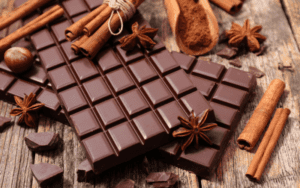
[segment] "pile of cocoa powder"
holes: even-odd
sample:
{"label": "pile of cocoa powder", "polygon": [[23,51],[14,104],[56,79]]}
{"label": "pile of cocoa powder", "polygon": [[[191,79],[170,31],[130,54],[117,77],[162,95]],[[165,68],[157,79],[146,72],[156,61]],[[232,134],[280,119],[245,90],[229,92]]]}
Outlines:
{"label": "pile of cocoa powder", "polygon": [[187,46],[189,49],[197,51],[204,47],[206,47],[210,45],[212,41],[212,40],[209,28],[209,23],[207,17],[207,16],[203,7],[201,4],[199,4],[197,0],[177,0],[179,7],[181,12],[179,16],[179,25],[178,23],[179,29],[179,36],[185,46]]}

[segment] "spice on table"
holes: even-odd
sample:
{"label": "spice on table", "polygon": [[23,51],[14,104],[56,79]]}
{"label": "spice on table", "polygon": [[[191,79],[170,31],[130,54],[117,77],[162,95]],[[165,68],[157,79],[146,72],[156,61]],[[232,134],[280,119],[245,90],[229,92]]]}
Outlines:
{"label": "spice on table", "polygon": [[135,182],[133,180],[129,179],[124,179],[126,180],[123,180],[116,185],[115,188],[134,188],[135,186]]}
{"label": "spice on table", "polygon": [[211,145],[212,145],[212,143],[208,137],[209,136],[206,136],[204,132],[206,132],[213,129],[213,128],[217,127],[217,123],[206,123],[206,120],[209,113],[208,109],[198,116],[195,117],[195,114],[193,110],[188,120],[180,116],[178,118],[183,126],[179,128],[172,133],[173,137],[188,137],[185,143],[184,142],[181,146],[182,151],[186,151],[185,150],[193,141],[195,138],[195,147],[198,148],[199,144],[199,137],[206,142]]}
{"label": "spice on table", "polygon": [[28,15],[34,11],[35,11],[40,7],[44,5],[50,1],[51,0],[28,0],[28,1],[24,3],[20,6],[19,7],[14,9],[13,11],[0,17],[1,22],[0,23],[0,31],[7,27],[16,21]]}
{"label": "spice on table", "polygon": [[247,177],[252,180],[259,181],[268,161],[269,161],[270,158],[273,151],[285,125],[287,120],[290,113],[290,110],[286,108],[287,109],[278,108],[276,111],[274,116],[263,138],[247,171],[246,174]]}
{"label": "spice on table", "polygon": [[153,40],[154,37],[157,33],[158,29],[154,28],[146,28],[146,25],[142,26],[139,30],[139,27],[138,22],[134,22],[136,23],[132,24],[132,34],[122,37],[119,41],[121,44],[121,48],[126,51],[128,51],[132,50],[136,47],[137,43],[141,44],[144,48],[148,49],[152,49],[156,43]]}
{"label": "spice on table", "polygon": [[179,177],[179,176],[173,173],[167,172],[153,172],[155,173],[150,173],[146,178],[147,183],[152,183],[153,187],[158,188],[167,188],[173,186],[178,181]]}
{"label": "spice on table", "polygon": [[241,7],[242,9],[243,1],[241,0],[211,0],[209,1],[213,3],[222,9],[230,14],[234,14],[240,11]]}
{"label": "spice on table", "polygon": [[216,53],[217,55],[227,59],[230,59],[234,57],[235,56],[236,56],[238,49],[234,47],[229,47],[227,46],[220,51]]}
{"label": "spice on table", "polygon": [[260,49],[258,49],[260,50],[255,53],[256,56],[260,56],[261,55],[265,53],[263,52],[265,52],[267,47],[265,45],[261,45]]}
{"label": "spice on table", "polygon": [[36,18],[24,26],[20,28],[14,32],[4,38],[0,40],[0,54],[7,50],[12,44],[16,42],[20,39],[34,32],[43,27],[47,24],[62,16],[64,13],[64,12],[63,8],[58,5],[56,5],[52,7],[52,8]]}
{"label": "spice on table", "polygon": [[233,22],[230,30],[226,32],[226,35],[229,39],[228,44],[235,47],[238,47],[243,43],[247,44],[248,47],[251,52],[258,51],[260,48],[260,43],[258,42],[262,42],[266,40],[266,37],[258,33],[259,32],[262,30],[262,26],[260,25],[258,25],[250,29],[250,25],[249,20],[248,18],[244,23],[244,26],[242,27],[239,25]]}
{"label": "spice on table", "polygon": [[282,63],[278,63],[278,69],[282,71],[287,70],[293,72],[296,70],[291,66],[293,65],[285,65]]}
{"label": "spice on table", "polygon": [[269,121],[278,102],[280,98],[283,93],[285,87],[285,83],[282,81],[278,79],[274,79],[270,84],[260,101],[244,129],[238,138],[237,141],[238,146],[242,149],[248,150],[248,151],[252,150],[259,139],[262,133]]}
{"label": "spice on table", "polygon": [[17,96],[14,96],[14,97],[16,104],[21,108],[15,108],[11,110],[10,115],[15,116],[21,115],[18,121],[19,124],[23,123],[23,122],[30,127],[34,127],[36,126],[36,122],[38,117],[36,113],[37,111],[38,110],[44,106],[44,104],[43,103],[39,103],[35,104],[36,100],[36,95],[32,93],[30,93],[28,97],[25,93],[25,96],[23,102],[22,99]]}
{"label": "spice on table", "polygon": [[9,125],[12,119],[13,118],[5,117],[0,116],[0,131],[4,130],[7,126],[8,125]]}
{"label": "spice on table", "polygon": [[249,72],[256,76],[258,78],[260,78],[264,76],[265,74],[265,73],[255,67],[251,66],[249,66]]}
{"label": "spice on table", "polygon": [[230,64],[236,67],[240,67],[238,68],[242,67],[242,63],[239,58],[236,58],[234,59],[230,61],[229,60],[229,64]]}
{"label": "spice on table", "polygon": [[59,135],[58,133],[50,132],[42,132],[38,133],[31,133],[23,139],[25,139],[25,141],[26,145],[33,151],[42,151],[51,150],[56,148],[60,139]]}

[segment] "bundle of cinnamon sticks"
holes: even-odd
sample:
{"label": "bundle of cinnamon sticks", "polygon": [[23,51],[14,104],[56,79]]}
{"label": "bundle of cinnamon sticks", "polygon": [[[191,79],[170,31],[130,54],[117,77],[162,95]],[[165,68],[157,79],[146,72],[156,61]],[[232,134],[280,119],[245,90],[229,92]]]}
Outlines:
{"label": "bundle of cinnamon sticks", "polygon": [[[125,14],[120,10],[120,18],[116,11],[110,19],[113,9],[105,3],[100,6],[78,21],[69,27],[65,31],[66,38],[69,42],[77,38],[77,40],[72,43],[71,47],[75,54],[81,53],[87,57],[92,59],[104,45],[112,35],[109,29],[109,25],[112,32],[116,32],[121,25],[121,20],[119,19],[125,20]],[[127,0],[133,4],[135,8],[136,8],[145,0]]]}
{"label": "bundle of cinnamon sticks", "polygon": [[[62,16],[64,14],[64,10],[58,5],[56,5],[49,10],[33,20],[24,26],[12,33],[6,37],[0,40],[0,54],[4,54],[5,51],[14,43],[24,37],[34,32],[43,27],[47,24]],[[10,25],[14,20],[15,22],[17,18],[23,18],[27,13],[23,12],[29,9],[29,7],[34,8],[39,7],[49,0],[32,0],[22,5],[14,11],[11,15],[14,19],[9,18],[0,23],[4,23],[5,24],[0,24],[2,27]],[[40,2],[43,1],[43,3]]]}
{"label": "bundle of cinnamon sticks", "polygon": [[[242,149],[248,150],[248,151],[252,150],[259,139],[263,131],[267,125],[280,98],[283,93],[285,87],[285,83],[278,79],[274,79],[270,84],[267,90],[264,94],[262,98],[251,117],[243,131],[240,135],[237,141],[238,146]],[[247,177],[252,180],[259,181],[266,165],[269,160],[278,140],[287,120],[290,113],[289,109],[278,108],[270,124],[268,129],[265,134],[246,174]]]}

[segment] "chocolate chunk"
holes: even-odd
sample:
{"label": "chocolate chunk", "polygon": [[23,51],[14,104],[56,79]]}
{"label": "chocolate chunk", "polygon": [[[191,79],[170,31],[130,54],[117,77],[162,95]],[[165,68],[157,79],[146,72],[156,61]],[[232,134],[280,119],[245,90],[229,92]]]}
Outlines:
{"label": "chocolate chunk", "polygon": [[258,78],[260,78],[264,76],[265,74],[265,73],[255,67],[250,66],[249,68],[249,72],[256,76]]}
{"label": "chocolate chunk", "polygon": [[222,43],[226,42],[228,39],[228,37],[226,35],[226,30],[224,30],[219,36],[219,41],[218,42],[219,44]]}
{"label": "chocolate chunk", "polygon": [[94,178],[94,171],[93,173],[92,168],[90,164],[86,158],[84,161],[80,163],[78,168],[77,171],[77,178],[79,182],[86,181],[84,182],[89,181]]}
{"label": "chocolate chunk", "polygon": [[296,70],[291,66],[293,65],[289,65],[287,66],[282,63],[278,63],[278,69],[282,71],[287,70],[291,72],[294,72]]}
{"label": "chocolate chunk", "polygon": [[0,116],[0,131],[4,130],[10,123],[12,119],[13,118],[5,117]]}
{"label": "chocolate chunk", "polygon": [[40,163],[38,164],[30,164],[30,167],[34,176],[41,187],[47,186],[48,185],[60,179],[63,174],[63,170],[59,167],[58,166],[46,163]]}
{"label": "chocolate chunk", "polygon": [[267,47],[264,45],[262,45],[259,50],[259,52],[258,50],[255,54],[258,56],[262,55],[266,50]]}
{"label": "chocolate chunk", "polygon": [[126,180],[123,180],[116,185],[115,188],[134,188],[134,186],[135,182],[133,180],[129,179],[124,179]]}
{"label": "chocolate chunk", "polygon": [[40,133],[30,133],[26,138],[25,136],[25,141],[28,147],[33,151],[41,151],[50,150],[55,149],[60,139],[59,135],[58,133],[50,132],[42,132]]}
{"label": "chocolate chunk", "polygon": [[235,59],[229,61],[229,65],[230,64],[234,66],[239,67],[239,68],[242,67],[242,63],[239,58],[235,58]]}
{"label": "chocolate chunk", "polygon": [[152,185],[157,188],[169,187],[172,186],[178,181],[179,177],[178,175],[168,172],[157,172],[155,173],[150,173],[146,179],[147,183],[153,183]]}
{"label": "chocolate chunk", "polygon": [[231,48],[227,46],[225,48],[220,51],[216,53],[217,55],[227,59],[229,59],[233,57],[237,54],[238,49],[236,48]]}

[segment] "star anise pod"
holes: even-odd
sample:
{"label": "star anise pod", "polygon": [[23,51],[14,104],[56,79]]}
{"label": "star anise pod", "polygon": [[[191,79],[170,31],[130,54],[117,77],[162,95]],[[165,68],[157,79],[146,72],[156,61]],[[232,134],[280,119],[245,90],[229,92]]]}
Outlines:
{"label": "star anise pod", "polygon": [[266,40],[266,37],[258,33],[259,32],[261,31],[262,27],[261,25],[258,25],[250,29],[250,26],[248,18],[244,23],[244,26],[242,27],[239,25],[233,22],[232,21],[232,26],[230,30],[228,31],[226,31],[226,35],[229,39],[228,43],[232,46],[237,47],[244,42],[247,42],[247,46],[248,46],[250,51],[252,52],[257,51],[260,49],[260,44],[258,43]]}
{"label": "star anise pod", "polygon": [[185,143],[184,142],[181,146],[182,151],[186,151],[185,150],[193,141],[195,139],[196,148],[198,148],[199,144],[199,137],[206,142],[211,145],[212,145],[212,143],[210,139],[204,133],[216,127],[218,125],[215,123],[205,123],[206,120],[209,112],[208,108],[200,116],[195,116],[195,114],[193,110],[188,120],[180,116],[178,118],[181,122],[183,126],[179,128],[173,132],[173,137],[188,137],[188,138]]}
{"label": "star anise pod", "polygon": [[43,103],[39,103],[35,104],[36,100],[36,95],[32,93],[30,93],[28,97],[25,93],[25,96],[23,102],[22,99],[16,96],[14,96],[14,97],[16,104],[21,108],[16,108],[11,110],[10,115],[15,116],[21,115],[18,121],[19,124],[25,122],[25,124],[29,126],[30,127],[35,127],[36,125],[36,118],[35,114],[37,110],[44,106],[44,104]]}
{"label": "star anise pod", "polygon": [[119,41],[121,44],[121,48],[126,51],[129,51],[134,49],[138,42],[145,48],[148,49],[152,49],[156,43],[152,40],[156,34],[158,30],[159,29],[151,28],[146,28],[146,25],[142,26],[139,30],[138,28],[139,26],[137,22],[135,22],[132,26],[132,34],[122,37]]}

